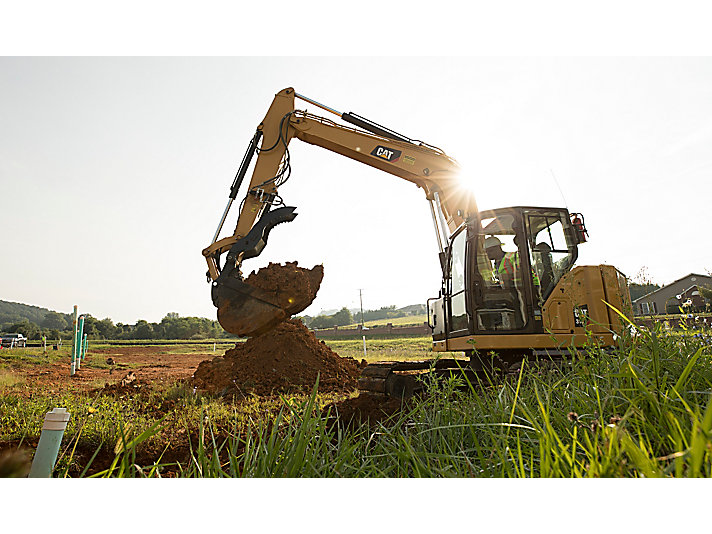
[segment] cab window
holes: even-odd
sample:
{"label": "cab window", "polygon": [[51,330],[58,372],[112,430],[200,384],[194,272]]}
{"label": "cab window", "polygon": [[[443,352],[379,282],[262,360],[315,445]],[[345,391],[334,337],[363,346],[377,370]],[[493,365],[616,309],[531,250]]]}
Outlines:
{"label": "cab window", "polygon": [[527,214],[527,228],[530,241],[530,259],[536,278],[535,289],[540,303],[547,299],[562,276],[568,271],[575,261],[576,245],[571,237],[565,231],[568,221],[564,220],[565,214],[560,212]]}
{"label": "cab window", "polygon": [[451,312],[450,331],[465,330],[469,328],[469,320],[466,309],[465,288],[465,277],[466,243],[467,232],[464,228],[461,232],[454,237],[451,245],[450,268],[450,310]]}
{"label": "cab window", "polygon": [[511,330],[523,328],[526,323],[525,287],[520,252],[516,243],[515,217],[509,213],[503,213],[495,217],[484,218],[481,222],[481,228],[478,234],[476,245],[476,268],[481,281],[480,302],[477,309],[477,328],[483,330]]}

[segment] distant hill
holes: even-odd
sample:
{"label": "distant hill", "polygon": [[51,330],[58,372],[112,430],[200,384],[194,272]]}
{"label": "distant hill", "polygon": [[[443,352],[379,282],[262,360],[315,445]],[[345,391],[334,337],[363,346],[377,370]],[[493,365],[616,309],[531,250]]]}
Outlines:
{"label": "distant hill", "polygon": [[[0,300],[0,326],[10,325],[27,320],[38,325],[42,324],[46,314],[53,310],[25,304]],[[71,324],[72,318],[71,314],[57,312],[65,318]]]}
{"label": "distant hill", "polygon": [[[426,306],[423,304],[414,304],[398,308],[393,307],[393,312],[398,316],[417,315],[426,314]],[[326,316],[333,315],[339,311],[339,309],[330,309],[326,310],[322,309],[316,316]],[[348,310],[354,315],[360,312],[360,308],[352,308]],[[365,310],[365,313],[374,311],[376,310]]]}
{"label": "distant hill", "polygon": [[415,304],[407,306],[398,309],[397,311],[405,313],[409,315],[419,315],[427,313],[426,306],[423,304]]}

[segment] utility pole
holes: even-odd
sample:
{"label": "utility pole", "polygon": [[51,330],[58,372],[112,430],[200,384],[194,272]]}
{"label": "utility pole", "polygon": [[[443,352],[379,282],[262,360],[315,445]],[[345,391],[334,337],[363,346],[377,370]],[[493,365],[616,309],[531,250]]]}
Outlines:
{"label": "utility pole", "polygon": [[363,344],[364,356],[364,360],[366,357],[366,340],[364,330],[364,316],[362,300],[362,289],[359,289],[360,306],[361,312],[361,318],[362,334]]}
{"label": "utility pole", "polygon": [[364,322],[363,306],[362,301],[362,289],[359,289],[360,306],[361,314],[361,324],[363,330]]}

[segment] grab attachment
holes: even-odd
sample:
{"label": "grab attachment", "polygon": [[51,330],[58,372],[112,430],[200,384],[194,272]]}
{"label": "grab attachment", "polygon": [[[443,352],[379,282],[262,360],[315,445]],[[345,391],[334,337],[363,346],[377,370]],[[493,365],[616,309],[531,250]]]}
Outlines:
{"label": "grab attachment", "polygon": [[258,256],[265,247],[269,233],[277,225],[286,222],[292,222],[297,215],[295,207],[286,206],[274,210],[265,212],[245,237],[235,242],[228,252],[227,262],[237,262]]}
{"label": "grab attachment", "polygon": [[297,215],[294,207],[284,207],[265,212],[245,237],[235,242],[228,252],[226,263],[217,279],[213,282],[211,293],[213,303],[218,309],[218,321],[227,332],[242,336],[254,336],[266,332],[287,317],[289,310],[284,310],[274,299],[272,295],[243,281],[239,266],[243,260],[258,256],[266,245],[270,231],[278,224],[292,221]]}

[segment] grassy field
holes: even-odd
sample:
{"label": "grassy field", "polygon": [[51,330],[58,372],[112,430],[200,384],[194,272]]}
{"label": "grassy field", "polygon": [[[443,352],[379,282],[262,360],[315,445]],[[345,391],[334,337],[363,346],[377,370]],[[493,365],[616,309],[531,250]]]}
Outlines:
{"label": "grassy field", "polygon": [[416,360],[429,359],[435,357],[431,351],[432,341],[430,337],[409,337],[405,338],[383,339],[366,339],[366,348],[364,356],[364,343],[362,339],[348,340],[324,340],[330,348],[343,357],[351,357],[359,360],[366,359],[369,363],[377,361]]}
{"label": "grassy field", "polygon": [[[580,351],[566,366],[525,363],[517,374],[469,385],[456,378],[428,383],[427,394],[404,403],[395,415],[376,424],[336,424],[330,403],[345,397],[314,394],[268,398],[255,397],[239,402],[197,395],[178,384],[143,395],[118,397],[38,391],[29,398],[17,394],[23,383],[13,382],[11,368],[40,365],[45,362],[18,352],[9,362],[5,353],[0,361],[0,444],[11,444],[4,450],[15,450],[19,443],[37,443],[44,413],[55,406],[65,406],[72,414],[55,472],[56,477],[474,477],[515,478],[548,477],[712,477],[712,340],[698,334],[671,335],[659,329],[619,339],[619,346],[610,354],[592,346]],[[426,337],[367,342],[368,360],[432,357]],[[328,344],[343,356],[363,357],[361,341],[333,341]]]}
{"label": "grassy field", "polygon": [[[363,322],[366,327],[384,326],[390,322],[393,326],[402,326],[421,325],[429,319],[425,313],[421,315],[416,315],[387,319],[380,319],[367,321]],[[361,323],[355,323],[343,328],[354,327]]]}

